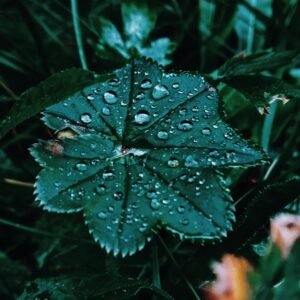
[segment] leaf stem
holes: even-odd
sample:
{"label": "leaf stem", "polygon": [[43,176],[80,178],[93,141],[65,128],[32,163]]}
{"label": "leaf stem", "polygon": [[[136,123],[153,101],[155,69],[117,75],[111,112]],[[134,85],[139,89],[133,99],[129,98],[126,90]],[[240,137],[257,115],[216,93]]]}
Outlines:
{"label": "leaf stem", "polygon": [[201,300],[198,294],[191,283],[186,276],[182,271],[180,265],[179,265],[171,252],[168,247],[165,243],[161,236],[157,233],[157,236],[165,251],[167,255],[174,265],[178,271],[179,275],[181,276],[183,280],[186,284],[194,296],[196,300]]}
{"label": "leaf stem", "polygon": [[78,9],[77,0],[71,0],[71,7],[73,23],[75,36],[78,49],[79,56],[82,68],[82,69],[87,70],[88,70],[87,61],[86,63],[86,58],[83,45],[81,31],[79,22]]}
{"label": "leaf stem", "polygon": [[159,289],[161,288],[160,271],[160,266],[158,256],[158,248],[156,238],[154,238],[152,242],[151,256],[152,266],[152,278],[153,286],[154,286]]}
{"label": "leaf stem", "polygon": [[270,140],[272,129],[272,128],[276,112],[277,104],[278,104],[275,100],[270,106],[269,113],[266,117],[264,121],[262,132],[261,145],[263,149],[268,153]]}

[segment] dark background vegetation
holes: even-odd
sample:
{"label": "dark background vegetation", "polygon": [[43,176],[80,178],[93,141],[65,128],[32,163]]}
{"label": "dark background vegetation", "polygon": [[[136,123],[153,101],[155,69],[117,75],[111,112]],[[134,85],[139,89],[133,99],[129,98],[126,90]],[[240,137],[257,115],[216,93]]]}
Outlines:
{"label": "dark background vegetation", "polygon": [[[80,215],[59,215],[44,212],[35,205],[32,184],[39,169],[28,153],[28,147],[39,138],[50,138],[53,134],[41,123],[39,114],[23,123],[1,140],[0,157],[0,299],[15,299],[23,292],[25,282],[36,281],[28,285],[22,299],[78,299],[89,298],[122,299],[127,296],[133,299],[151,299],[153,293],[164,293],[150,287],[157,275],[152,265],[152,246],[157,247],[162,288],[177,299],[196,299],[195,291],[201,294],[200,287],[213,278],[210,268],[211,262],[219,258],[226,252],[245,255],[255,264],[265,244],[270,216],[285,209],[299,214],[299,180],[290,185],[287,181],[299,174],[300,109],[299,105],[300,61],[297,52],[300,48],[300,2],[296,0],[236,0],[142,1],[148,8],[144,14],[157,19],[149,35],[143,38],[140,50],[129,44],[121,46],[113,36],[104,34],[105,19],[114,23],[125,40],[130,38],[124,36],[124,18],[121,12],[121,1],[78,0],[78,8],[85,52],[89,69],[101,73],[121,66],[132,57],[142,54],[150,54],[168,69],[194,70],[206,75],[208,79],[216,84],[223,98],[223,105],[229,123],[240,131],[243,136],[263,146],[270,156],[271,165],[225,172],[225,178],[231,190],[237,208],[237,223],[228,237],[214,245],[201,245],[197,242],[182,241],[164,232],[152,243],[148,244],[144,250],[130,258],[122,259],[107,255],[96,245],[88,234]],[[81,67],[74,32],[70,2],[61,0],[0,0],[0,116],[4,116],[18,98],[20,93],[56,72],[71,67]],[[244,66],[240,75],[253,75],[246,83],[238,76],[233,84],[230,76],[221,82],[222,73],[217,69],[234,56],[250,58],[250,65]],[[273,89],[280,99],[288,97],[289,101],[285,106],[279,100],[268,106],[268,95]],[[165,51],[154,45],[149,53],[150,43],[160,38],[167,38]],[[275,66],[270,65],[273,53],[284,53],[284,60],[275,59]],[[255,54],[265,50],[266,59],[255,64]],[[271,84],[264,86],[260,75],[273,77]],[[269,114],[260,114],[257,108],[268,110]],[[139,288],[143,288],[136,296],[132,296]]]}

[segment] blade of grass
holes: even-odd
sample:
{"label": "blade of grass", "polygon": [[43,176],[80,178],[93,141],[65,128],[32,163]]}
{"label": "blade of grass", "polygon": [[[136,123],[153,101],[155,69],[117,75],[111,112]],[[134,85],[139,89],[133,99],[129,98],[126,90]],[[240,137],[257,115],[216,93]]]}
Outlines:
{"label": "blade of grass", "polygon": [[80,23],[78,13],[78,9],[77,0],[71,0],[71,5],[73,24],[74,30],[77,46],[80,60],[82,67],[84,70],[88,70],[87,61],[86,63],[86,58],[83,45],[81,31],[80,27]]}
{"label": "blade of grass", "polygon": [[181,276],[183,280],[186,284],[194,296],[195,299],[197,300],[201,300],[200,296],[198,294],[191,283],[186,276],[182,271],[180,266],[177,262],[173,255],[164,241],[161,236],[157,233],[156,233],[159,240],[167,255],[174,265],[178,271],[179,275]]}
{"label": "blade of grass", "polygon": [[275,100],[270,106],[269,113],[265,118],[263,125],[262,133],[261,144],[262,148],[268,153],[270,140],[273,124],[276,112],[277,104],[278,104]]}
{"label": "blade of grass", "polygon": [[47,237],[53,238],[58,238],[58,237],[62,239],[67,240],[74,242],[82,242],[90,244],[94,244],[94,242],[92,241],[87,240],[78,238],[76,237],[72,237],[59,235],[43,230],[38,229],[28,226],[18,223],[14,222],[1,218],[0,219],[0,224],[6,225],[14,228],[28,232],[35,234],[41,235]]}

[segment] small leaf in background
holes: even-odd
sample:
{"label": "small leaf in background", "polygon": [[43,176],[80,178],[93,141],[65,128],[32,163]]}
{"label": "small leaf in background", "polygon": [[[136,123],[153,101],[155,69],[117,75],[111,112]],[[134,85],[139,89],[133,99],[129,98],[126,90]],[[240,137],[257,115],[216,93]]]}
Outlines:
{"label": "small leaf in background", "polygon": [[[101,17],[94,17],[91,19],[92,29],[99,39],[95,45],[97,55],[103,59],[115,61],[117,55],[119,62],[125,62],[137,56],[144,56],[152,59],[163,65],[167,65],[171,63],[170,55],[176,50],[176,44],[167,37],[163,37],[150,41],[149,36],[155,27],[157,16],[156,10],[150,8],[147,4],[132,0],[122,4],[121,9],[123,25],[123,31],[119,30],[111,21]],[[125,32],[122,36],[121,32]]]}
{"label": "small leaf in background", "polygon": [[99,54],[101,56],[105,59],[113,59],[117,55],[122,58],[129,59],[129,55],[122,37],[120,33],[113,23],[103,17],[99,17],[92,20],[93,25],[93,29],[97,35],[99,40],[96,46],[96,50]]}
{"label": "small leaf in background", "polygon": [[[257,51],[263,48],[265,40],[264,32],[265,30],[265,24],[257,16],[258,14],[263,16],[264,20],[272,15],[272,0],[245,0],[246,4],[240,4],[236,13],[235,30],[238,36],[239,40],[239,47],[240,51],[246,50],[248,54],[253,51]],[[255,12],[251,11],[248,6],[255,8]]]}
{"label": "small leaf in background", "polygon": [[147,39],[151,31],[154,29],[156,21],[156,12],[150,9],[146,4],[139,1],[129,1],[129,3],[122,3],[122,15],[124,26],[124,31],[126,38],[126,46],[130,49],[131,47],[135,47],[139,48]]}
{"label": "small leaf in background", "polygon": [[236,225],[235,232],[231,234],[230,239],[233,247],[244,245],[245,242],[249,243],[253,237],[258,238],[260,231],[268,224],[271,217],[290,203],[294,201],[300,195],[300,181],[299,177],[294,177],[283,182],[279,182],[270,184],[265,183],[265,184],[255,190],[255,196],[251,193],[242,201],[246,204],[240,213],[239,221]]}
{"label": "small leaf in background", "polygon": [[125,255],[132,254],[144,247],[146,241],[151,239],[153,229],[162,226],[183,238],[197,238],[205,240],[218,239],[230,229],[233,218],[233,209],[230,196],[220,176],[215,172],[218,168],[249,165],[255,165],[264,161],[264,154],[246,142],[231,128],[224,122],[219,114],[219,100],[215,89],[207,84],[201,76],[184,73],[165,73],[152,61],[141,59],[113,72],[105,82],[97,83],[79,91],[64,101],[49,108],[45,111],[43,119],[48,127],[56,131],[71,130],[76,134],[69,137],[64,135],[61,140],[41,141],[32,147],[31,152],[35,159],[43,168],[37,178],[36,186],[37,200],[47,211],[72,213],[83,210],[86,222],[96,241],[108,252]]}
{"label": "small leaf in background", "polygon": [[244,75],[248,75],[252,73],[256,73],[268,70],[271,70],[283,67],[287,68],[297,64],[300,60],[300,55],[299,51],[288,51],[274,52],[270,50],[254,53],[256,54],[247,55],[243,51],[241,54],[237,55],[226,61],[224,65],[219,68],[218,73],[218,78],[222,80],[223,78]]}
{"label": "small leaf in background", "polygon": [[236,89],[240,92],[258,109],[259,113],[264,114],[268,114],[268,109],[271,103],[275,101],[280,101],[284,104],[292,99],[296,99],[300,98],[300,90],[293,86],[277,78],[259,75],[242,75],[240,76],[236,76],[225,80],[226,84]]}

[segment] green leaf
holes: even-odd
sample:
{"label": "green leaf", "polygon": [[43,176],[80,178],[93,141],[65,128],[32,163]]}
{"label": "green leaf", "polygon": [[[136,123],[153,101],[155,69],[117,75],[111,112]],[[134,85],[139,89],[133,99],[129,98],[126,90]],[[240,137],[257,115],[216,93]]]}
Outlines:
{"label": "green leaf", "polygon": [[229,78],[223,81],[240,92],[262,113],[264,112],[264,109],[268,109],[270,104],[275,101],[281,101],[284,103],[288,102],[291,99],[300,98],[300,90],[297,88],[277,78],[258,75],[242,75]]}
{"label": "green leaf", "polygon": [[34,280],[27,285],[22,295],[18,297],[18,300],[42,299],[46,298],[50,300],[99,299],[106,299],[115,300],[128,299],[138,294],[143,289],[148,289],[154,294],[159,295],[163,299],[171,300],[173,299],[169,294],[162,290],[155,288],[146,282],[137,280],[132,278],[125,278],[121,277],[111,278],[108,276],[100,276],[96,274],[87,274],[89,275],[71,276],[63,276],[53,277]]}
{"label": "green leaf", "polygon": [[295,177],[288,180],[271,184],[266,184],[258,190],[255,190],[255,197],[251,192],[243,201],[247,204],[242,211],[234,233],[231,237],[230,243],[235,247],[242,244],[251,242],[251,238],[258,236],[258,232],[263,229],[265,225],[269,223],[271,217],[280,211],[300,195],[300,177]]}
{"label": "green leaf", "polygon": [[252,73],[256,73],[267,70],[272,70],[284,66],[294,65],[298,62],[300,58],[299,51],[286,51],[276,52],[268,51],[264,51],[249,55],[243,55],[235,56],[226,61],[224,65],[218,70],[218,78],[222,79],[223,78],[236,76],[243,75],[248,75]]}
{"label": "green leaf", "polygon": [[35,188],[38,202],[48,211],[69,213],[83,210],[86,223],[95,239],[107,252],[113,251],[114,255],[120,253],[125,256],[143,248],[146,241],[151,239],[153,228],[164,227],[182,238],[219,239],[231,226],[231,222],[234,218],[231,198],[221,178],[216,171],[220,168],[256,165],[263,162],[265,158],[263,153],[243,140],[222,118],[220,114],[218,93],[201,76],[187,72],[175,73],[166,73],[156,64],[149,60],[139,59],[112,73],[111,79],[101,83],[97,83],[77,92],[62,102],[52,106],[45,111],[43,118],[47,126],[56,131],[66,130],[74,132],[68,137],[35,144],[31,149],[32,154],[43,169],[38,176]]}
{"label": "green leaf", "polygon": [[25,120],[35,115],[49,106],[63,100],[77,91],[94,82],[102,81],[102,77],[95,78],[93,73],[91,72],[78,69],[69,69],[53,75],[41,83],[36,87],[31,88],[23,93],[16,102],[6,117],[0,122],[0,138],[1,138],[16,126]]}
{"label": "green leaf", "polygon": [[94,31],[96,32],[99,38],[97,45],[96,43],[96,48],[100,56],[104,58],[114,59],[116,54],[126,59],[130,57],[127,51],[125,43],[120,33],[113,23],[106,19],[101,17],[97,18],[94,18],[92,21]]}
{"label": "green leaf", "polygon": [[28,280],[29,276],[29,270],[23,265],[19,262],[11,260],[6,254],[0,251],[0,299],[8,299],[15,298],[16,296],[22,289],[23,284]]}
{"label": "green leaf", "polygon": [[148,37],[150,33],[153,29],[155,25],[156,19],[156,15],[154,11],[150,10],[146,4],[139,1],[129,1],[129,3],[122,3],[122,14],[124,26],[124,32],[127,39],[127,47],[129,48],[134,47],[138,48]]}
{"label": "green leaf", "polygon": [[153,60],[157,61],[162,65],[167,65],[171,63],[172,61],[168,58],[171,53],[175,50],[176,46],[169,38],[159,38],[159,39],[152,41],[149,47],[141,47],[138,49],[139,53],[143,56],[152,58]]}
{"label": "green leaf", "polygon": [[244,0],[245,4],[239,6],[236,15],[235,28],[238,38],[239,45],[239,49],[243,50],[246,49],[248,54],[252,52],[252,51],[256,51],[262,48],[264,44],[265,36],[264,37],[265,29],[265,24],[263,24],[253,11],[251,11],[247,6],[255,7],[256,11],[261,14],[266,18],[272,16],[272,0]]}

